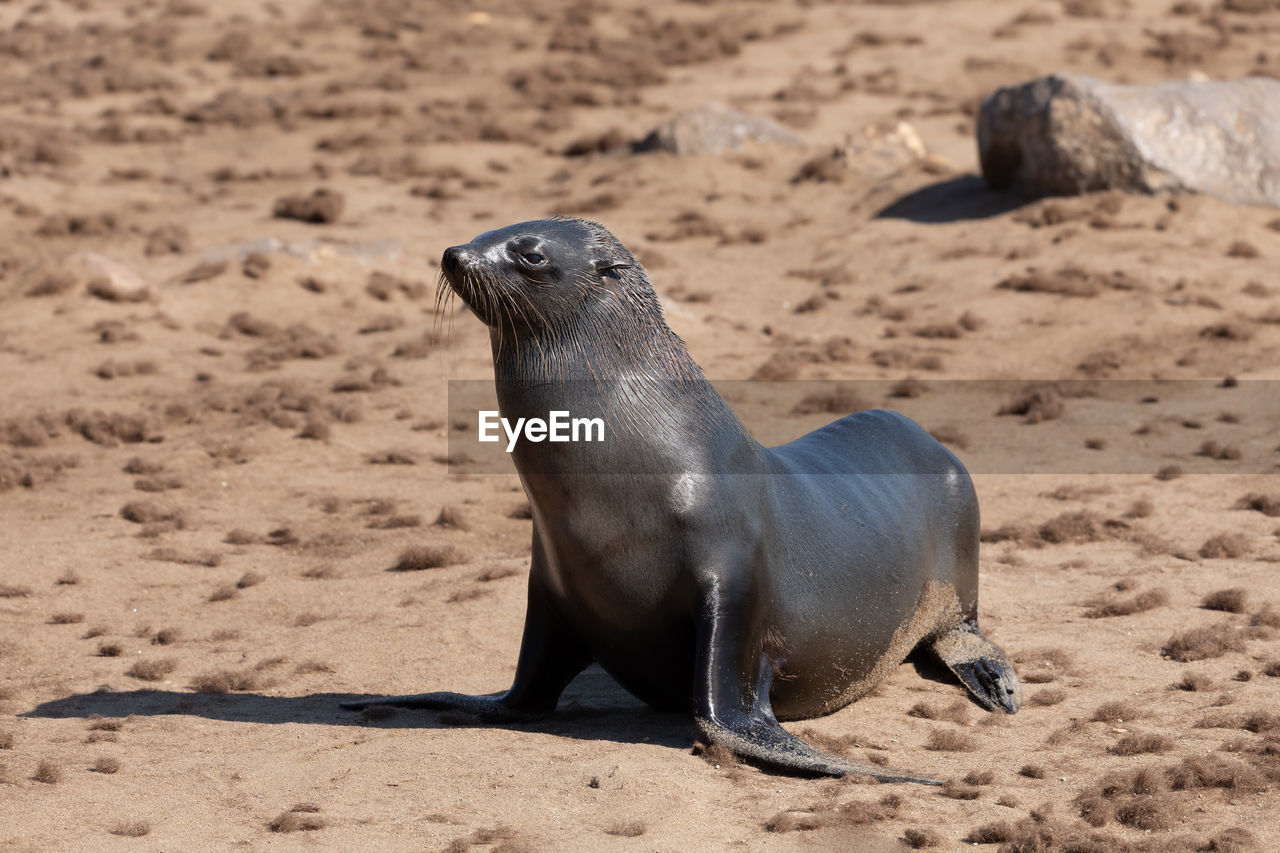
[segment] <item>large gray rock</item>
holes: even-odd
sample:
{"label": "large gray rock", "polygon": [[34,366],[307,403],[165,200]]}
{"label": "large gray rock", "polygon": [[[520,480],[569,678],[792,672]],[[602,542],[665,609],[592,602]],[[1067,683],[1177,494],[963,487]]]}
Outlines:
{"label": "large gray rock", "polygon": [[652,131],[632,147],[637,152],[661,150],[680,155],[719,155],[740,149],[745,142],[771,143],[800,148],[802,143],[799,138],[775,123],[726,106],[718,102],[708,102],[679,113]]}
{"label": "large gray rock", "polygon": [[1145,86],[1112,84],[1081,75],[1055,74],[993,92],[982,102],[977,129],[979,153],[984,178],[996,189],[1015,188],[1037,194],[1062,195],[1111,188],[1143,192],[1174,190],[1206,193],[1234,203],[1280,206],[1280,81],[1264,78],[1217,82],[1185,80]]}

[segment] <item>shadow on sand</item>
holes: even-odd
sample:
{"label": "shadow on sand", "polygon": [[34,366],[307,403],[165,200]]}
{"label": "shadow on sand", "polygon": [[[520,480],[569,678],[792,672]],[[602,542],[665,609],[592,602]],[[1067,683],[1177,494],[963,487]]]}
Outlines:
{"label": "shadow on sand", "polygon": [[[340,709],[339,702],[376,698],[376,694],[318,693],[301,696],[268,696],[255,693],[206,694],[180,691],[144,689],[126,691],[107,691],[78,694],[43,703],[19,716],[35,718],[73,718],[177,715],[244,723],[337,725],[409,729],[441,729],[461,726],[490,727],[482,723],[455,722],[457,714],[448,716],[449,723],[442,722],[438,711],[392,709],[370,714]],[[543,721],[492,726],[523,731],[533,731],[582,740],[605,740],[623,743],[654,743],[674,748],[690,748],[697,734],[691,715],[655,711],[631,696],[598,667],[591,667],[576,679],[565,692],[556,715]]]}
{"label": "shadow on sand", "polygon": [[942,181],[916,190],[903,196],[877,212],[876,218],[893,218],[928,224],[937,224],[994,217],[1019,208],[1037,199],[1006,191],[997,191],[990,188],[983,178],[975,175],[966,176]]}

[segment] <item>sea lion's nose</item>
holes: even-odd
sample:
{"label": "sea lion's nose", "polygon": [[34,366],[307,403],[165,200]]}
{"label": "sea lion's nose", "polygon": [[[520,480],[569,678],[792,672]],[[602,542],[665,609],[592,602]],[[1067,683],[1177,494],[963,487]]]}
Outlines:
{"label": "sea lion's nose", "polygon": [[470,259],[470,255],[466,246],[454,246],[445,250],[442,259],[442,268],[449,275],[454,276],[460,274]]}

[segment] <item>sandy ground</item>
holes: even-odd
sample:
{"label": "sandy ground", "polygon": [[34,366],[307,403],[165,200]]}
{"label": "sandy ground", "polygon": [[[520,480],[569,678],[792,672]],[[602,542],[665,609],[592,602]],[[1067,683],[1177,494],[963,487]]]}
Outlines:
{"label": "sandy ground", "polygon": [[[1280,211],[1236,208],[1205,198],[1090,197],[1028,202],[987,192],[975,176],[974,111],[990,88],[1061,68],[1131,82],[1280,73],[1280,8],[1273,2],[751,2],[247,2],[55,0],[0,4],[0,601],[0,844],[9,849],[875,850],[981,842],[1013,849],[1278,849],[1280,678],[1276,413],[1263,381],[1280,376]],[[796,779],[702,760],[689,717],[651,712],[595,670],[574,682],[557,719],[512,728],[451,725],[430,712],[353,715],[336,708],[340,698],[432,690],[493,691],[509,684],[519,638],[530,530],[515,474],[449,474],[448,380],[491,376],[487,335],[470,314],[435,317],[433,291],[440,251],[486,229],[554,213],[583,214],[604,222],[645,261],[673,326],[715,380],[919,379],[919,396],[892,398],[894,382],[858,387],[861,399],[910,411],[973,465],[984,514],[981,624],[1019,662],[1028,703],[1016,717],[986,715],[943,673],[905,663],[872,695],[835,715],[791,728],[849,756],[953,779],[947,789]],[[715,159],[602,151],[709,97],[782,122],[807,148],[758,147]],[[779,442],[827,420],[742,391],[730,395],[758,429]],[[908,164],[834,154],[907,121],[932,155]],[[996,414],[1031,380],[1068,380],[1025,416]],[[318,201],[318,223],[273,217],[278,199],[332,192]],[[408,547],[444,548],[449,566],[388,572]],[[1099,380],[1203,379],[1157,392]],[[1008,379],[979,394],[946,379]]]}

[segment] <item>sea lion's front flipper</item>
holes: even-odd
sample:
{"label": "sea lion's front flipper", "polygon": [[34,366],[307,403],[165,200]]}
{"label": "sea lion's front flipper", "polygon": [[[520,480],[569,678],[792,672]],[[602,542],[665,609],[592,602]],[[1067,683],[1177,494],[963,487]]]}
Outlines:
{"label": "sea lion's front flipper", "polygon": [[694,714],[699,729],[710,742],[724,745],[736,755],[762,766],[809,775],[841,776],[862,774],[884,782],[910,782],[938,785],[943,781],[925,776],[852,761],[821,752],[783,729],[772,712],[769,695],[774,669],[773,661],[742,617],[741,596],[726,595],[728,586],[713,585],[699,616],[695,677]]}
{"label": "sea lion's front flipper", "polygon": [[[516,722],[540,719],[552,714],[563,690],[591,661],[590,655],[577,637],[552,610],[536,581],[531,580],[522,642],[512,688],[504,692],[485,695],[470,695],[451,692],[436,692],[413,695],[376,697],[341,703],[343,709],[358,710],[378,705],[437,710],[456,710],[473,715],[485,722]],[[535,573],[537,562],[537,548],[535,548]]]}
{"label": "sea lion's front flipper", "polygon": [[930,648],[938,657],[961,681],[979,703],[989,710],[1001,709],[1008,713],[1016,713],[1021,705],[1021,685],[1014,668],[1002,650],[982,635],[974,621],[965,621],[933,640]]}

